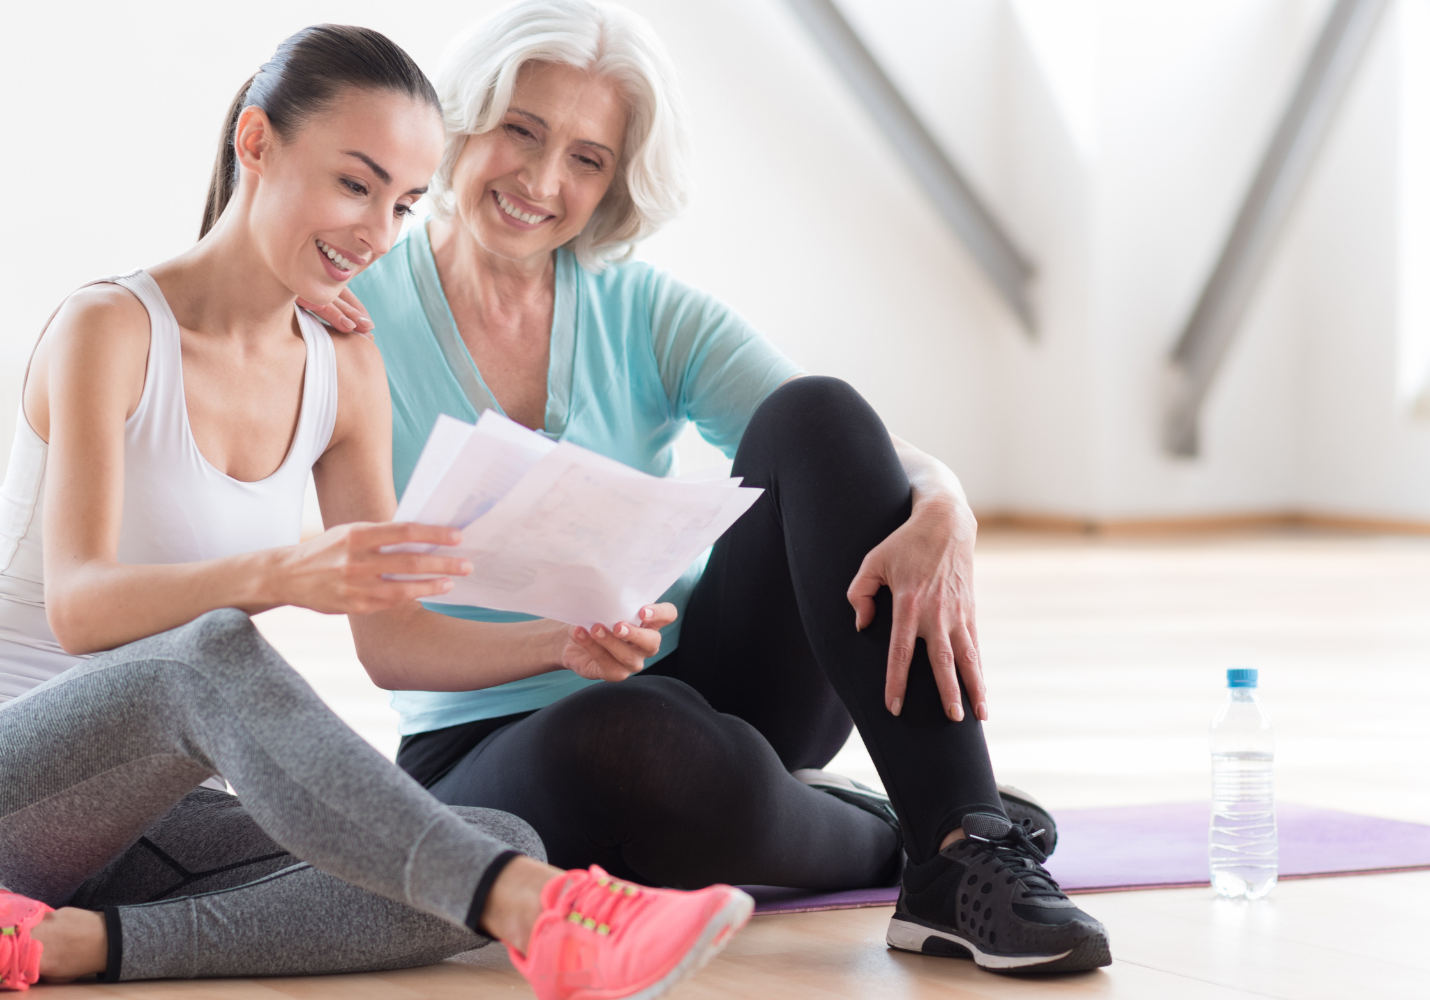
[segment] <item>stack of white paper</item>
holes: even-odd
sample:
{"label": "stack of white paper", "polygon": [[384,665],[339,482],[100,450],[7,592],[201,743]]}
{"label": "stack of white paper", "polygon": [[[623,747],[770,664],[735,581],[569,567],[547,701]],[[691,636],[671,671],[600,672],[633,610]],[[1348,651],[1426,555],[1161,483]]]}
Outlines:
{"label": "stack of white paper", "polygon": [[568,442],[556,444],[488,409],[474,426],[444,415],[436,422],[407,486],[394,520],[462,528],[464,540],[458,548],[402,547],[463,556],[474,565],[472,575],[455,578],[452,592],[424,600],[520,612],[584,626],[634,620],[641,606],[657,600],[688,566],[753,504],[763,490],[739,487],[740,480],[694,476],[676,479],[656,478]]}

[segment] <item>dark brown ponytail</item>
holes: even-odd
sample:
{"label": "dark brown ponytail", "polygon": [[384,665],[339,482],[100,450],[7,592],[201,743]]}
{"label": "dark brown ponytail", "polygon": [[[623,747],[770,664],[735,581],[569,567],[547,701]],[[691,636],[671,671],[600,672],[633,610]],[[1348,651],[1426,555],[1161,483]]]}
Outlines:
{"label": "dark brown ponytail", "polygon": [[206,202],[200,234],[201,239],[214,227],[230,200],[237,184],[238,168],[235,150],[236,128],[242,110],[253,105],[263,110],[280,138],[291,135],[332,104],[342,90],[349,87],[395,91],[428,104],[440,113],[440,102],[431,83],[408,54],[382,34],[367,28],[325,24],[303,29],[281,43],[273,57],[240,89],[228,111]]}
{"label": "dark brown ponytail", "polygon": [[246,97],[256,74],[239,89],[228,110],[210,183],[200,233],[201,240],[217,221],[232,196],[237,172],[237,163],[234,147],[237,124],[242,111],[247,105]]}

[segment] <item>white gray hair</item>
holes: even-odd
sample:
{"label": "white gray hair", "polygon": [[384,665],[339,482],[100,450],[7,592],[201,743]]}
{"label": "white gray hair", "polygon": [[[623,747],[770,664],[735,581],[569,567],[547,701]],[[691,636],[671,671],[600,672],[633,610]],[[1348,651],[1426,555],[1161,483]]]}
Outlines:
{"label": "white gray hair", "polygon": [[457,199],[451,187],[452,173],[468,138],[499,126],[510,104],[520,68],[529,61],[563,63],[615,81],[621,89],[629,116],[623,150],[612,185],[583,230],[568,245],[585,268],[599,272],[608,264],[629,257],[638,241],[649,236],[678,214],[687,200],[689,144],[685,110],[669,55],[649,24],[629,9],[585,0],[523,0],[468,27],[449,44],[436,75],[436,88],[441,99],[447,135],[444,157],[431,186],[432,212],[439,220],[452,217]]}

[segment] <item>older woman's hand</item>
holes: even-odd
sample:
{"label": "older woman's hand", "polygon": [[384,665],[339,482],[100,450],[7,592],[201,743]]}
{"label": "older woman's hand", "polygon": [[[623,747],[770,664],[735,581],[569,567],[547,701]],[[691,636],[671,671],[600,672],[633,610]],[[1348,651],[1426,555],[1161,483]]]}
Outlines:
{"label": "older woman's hand", "polygon": [[350,289],[344,287],[337,298],[327,305],[317,305],[301,298],[297,299],[297,304],[320,318],[333,328],[342,332],[354,332],[368,336],[375,327],[361,302]]}
{"label": "older woman's hand", "polygon": [[644,669],[645,660],[659,652],[661,641],[659,629],[676,620],[677,611],[673,604],[661,603],[643,607],[639,613],[640,623],[620,622],[611,629],[598,623],[589,630],[578,626],[569,627],[560,665],[583,677],[594,680],[620,681]]}
{"label": "older woman's hand", "polygon": [[925,641],[944,712],[951,720],[962,721],[964,714],[958,683],[961,676],[977,719],[987,720],[986,692],[978,646],[971,564],[978,525],[956,481],[944,466],[896,438],[895,443],[914,488],[914,502],[910,519],[867,555],[846,594],[856,613],[856,629],[863,630],[875,619],[874,595],[885,585],[893,594],[893,616],[886,677],[885,705],[894,716],[902,712],[911,660],[918,637]]}

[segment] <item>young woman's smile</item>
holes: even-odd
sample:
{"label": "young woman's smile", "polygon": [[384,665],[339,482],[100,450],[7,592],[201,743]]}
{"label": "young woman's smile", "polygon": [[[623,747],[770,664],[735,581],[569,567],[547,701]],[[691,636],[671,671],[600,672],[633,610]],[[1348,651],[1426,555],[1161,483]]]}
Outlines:
{"label": "young woman's smile", "polygon": [[330,276],[336,281],[347,281],[370,262],[365,255],[350,251],[345,251],[319,238],[313,242],[323,260],[324,266]]}

